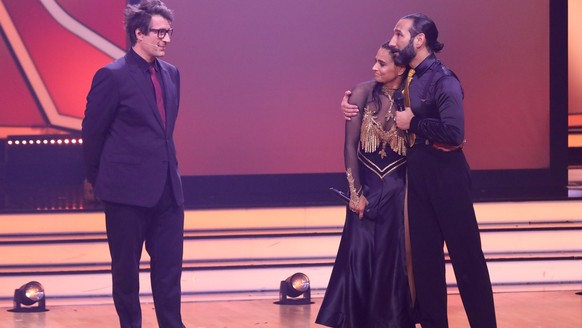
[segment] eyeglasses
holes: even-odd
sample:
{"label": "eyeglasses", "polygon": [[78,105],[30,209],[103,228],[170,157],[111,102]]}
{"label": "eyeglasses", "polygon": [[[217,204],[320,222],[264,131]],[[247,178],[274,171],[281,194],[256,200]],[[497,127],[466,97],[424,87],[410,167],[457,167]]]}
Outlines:
{"label": "eyeglasses", "polygon": [[167,29],[151,29],[150,27],[150,32],[156,32],[159,39],[163,39],[167,34],[171,37],[173,33],[173,28]]}

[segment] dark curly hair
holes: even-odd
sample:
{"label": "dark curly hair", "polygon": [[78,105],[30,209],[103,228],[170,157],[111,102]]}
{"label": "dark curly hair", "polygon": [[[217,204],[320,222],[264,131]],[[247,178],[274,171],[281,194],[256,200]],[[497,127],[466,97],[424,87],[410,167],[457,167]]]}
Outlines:
{"label": "dark curly hair", "polygon": [[159,0],[142,0],[141,2],[135,5],[129,4],[126,7],[124,13],[125,28],[127,36],[130,41],[131,46],[135,46],[137,39],[135,32],[138,28],[142,33],[146,34],[150,32],[151,17],[154,15],[160,15],[170,22],[173,22],[173,11],[167,8],[163,2]]}
{"label": "dark curly hair", "polygon": [[411,35],[411,39],[417,35],[421,33],[425,34],[427,46],[432,52],[436,53],[440,52],[444,48],[444,44],[438,41],[438,30],[435,23],[431,18],[424,14],[420,13],[413,14],[407,15],[401,19],[408,19],[412,20],[412,26],[410,30]]}

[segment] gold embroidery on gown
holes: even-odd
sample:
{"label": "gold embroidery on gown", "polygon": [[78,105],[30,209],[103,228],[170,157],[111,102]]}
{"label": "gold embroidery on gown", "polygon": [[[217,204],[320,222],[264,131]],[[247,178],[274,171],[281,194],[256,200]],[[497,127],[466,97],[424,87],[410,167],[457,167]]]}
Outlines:
{"label": "gold embroidery on gown", "polygon": [[362,192],[362,188],[361,186],[359,191],[358,191],[355,186],[355,180],[353,176],[351,168],[348,168],[346,172],[350,193],[350,200],[354,206],[357,206],[360,197]]}
{"label": "gold embroidery on gown", "polygon": [[[406,146],[405,137],[403,131],[397,128],[393,121],[387,132],[378,121],[378,119],[370,109],[369,106],[364,108],[364,113],[361,126],[360,138],[361,148],[364,152],[371,153],[379,149],[379,155],[383,158],[387,156],[386,151],[386,146],[389,145],[392,150],[398,154],[404,156],[406,155]],[[392,107],[392,101],[386,117],[386,121],[393,120]]]}

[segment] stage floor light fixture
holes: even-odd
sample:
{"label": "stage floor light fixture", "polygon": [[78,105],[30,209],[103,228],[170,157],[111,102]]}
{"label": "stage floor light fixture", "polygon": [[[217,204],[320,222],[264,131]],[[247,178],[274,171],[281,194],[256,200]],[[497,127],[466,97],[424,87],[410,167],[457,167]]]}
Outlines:
{"label": "stage floor light fixture", "polygon": [[[15,289],[14,298],[14,308],[7,311],[16,312],[41,312],[48,311],[46,308],[46,295],[43,286],[39,282],[35,281],[30,281],[19,288]],[[36,304],[36,306],[32,306]]]}
{"label": "stage floor light fixture", "polygon": [[298,272],[280,282],[279,301],[275,304],[290,305],[297,305],[312,304],[311,299],[311,295],[310,282],[308,277],[304,273]]}

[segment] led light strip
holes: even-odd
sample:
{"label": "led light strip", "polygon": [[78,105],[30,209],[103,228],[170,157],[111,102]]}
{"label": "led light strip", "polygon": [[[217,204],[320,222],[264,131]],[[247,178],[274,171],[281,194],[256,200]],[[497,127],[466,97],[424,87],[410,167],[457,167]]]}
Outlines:
{"label": "led light strip", "polygon": [[13,139],[7,141],[7,145],[12,146],[25,146],[48,145],[82,145],[83,141],[81,138],[39,138],[35,139]]}

